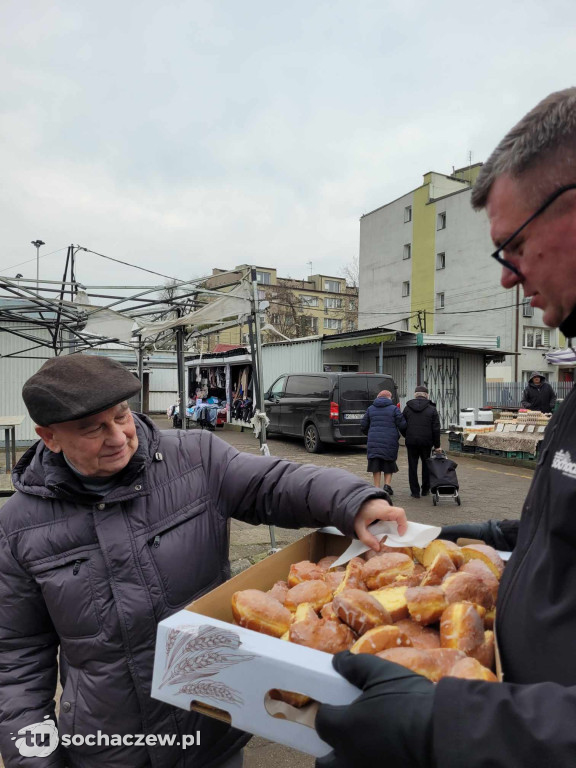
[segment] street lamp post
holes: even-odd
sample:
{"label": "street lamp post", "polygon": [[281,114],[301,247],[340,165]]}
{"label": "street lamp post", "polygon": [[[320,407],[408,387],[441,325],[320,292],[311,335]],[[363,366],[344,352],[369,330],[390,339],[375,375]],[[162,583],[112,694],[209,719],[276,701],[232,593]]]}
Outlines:
{"label": "street lamp post", "polygon": [[31,240],[31,244],[35,246],[37,251],[37,274],[36,278],[37,286],[37,293],[39,293],[39,249],[42,245],[46,244],[44,242],[39,239],[32,241]]}

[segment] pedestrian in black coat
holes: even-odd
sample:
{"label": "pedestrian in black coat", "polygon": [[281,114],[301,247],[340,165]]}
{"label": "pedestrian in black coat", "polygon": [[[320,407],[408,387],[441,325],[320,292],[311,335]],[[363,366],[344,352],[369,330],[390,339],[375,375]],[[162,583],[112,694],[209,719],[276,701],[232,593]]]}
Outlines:
{"label": "pedestrian in black coat", "polygon": [[[408,459],[410,489],[412,497],[417,498],[428,495],[430,491],[430,483],[427,460],[430,456],[432,448],[438,451],[440,450],[440,420],[435,404],[429,400],[428,388],[424,386],[416,386],[414,399],[408,401],[403,413],[407,425],[405,434]],[[418,477],[418,463],[420,459],[422,466],[422,483],[420,487]]]}
{"label": "pedestrian in black coat", "polygon": [[543,413],[551,413],[556,403],[556,394],[552,387],[546,380],[543,374],[535,370],[531,375],[529,382],[523,393],[521,404],[522,407],[533,411],[539,411]]}

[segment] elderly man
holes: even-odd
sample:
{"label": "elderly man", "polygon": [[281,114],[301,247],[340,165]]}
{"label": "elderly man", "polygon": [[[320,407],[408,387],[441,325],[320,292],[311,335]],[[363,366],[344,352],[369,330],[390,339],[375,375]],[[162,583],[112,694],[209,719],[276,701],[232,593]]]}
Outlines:
{"label": "elderly man", "polygon": [[[13,481],[18,493],[0,510],[0,748],[6,767],[83,768],[205,767],[229,765],[248,737],[216,720],[178,710],[150,698],[156,623],[229,578],[227,523],[231,516],[251,523],[273,523],[292,528],[332,524],[380,548],[365,526],[376,519],[396,520],[401,534],[406,528],[404,511],[390,506],[385,494],[345,471],[301,465],[275,458],[241,454],[208,432],[159,431],[147,417],[132,414],[126,401],[140,389],[139,381],[124,367],[106,358],[75,355],[50,360],[24,384],[23,397],[41,440],[28,450],[14,470]],[[58,731],[70,738],[70,749],[57,748],[58,740],[34,741],[53,725],[58,652],[62,691]],[[182,733],[200,733],[200,744],[183,751],[179,745]],[[153,745],[154,738],[175,736],[173,747]],[[98,732],[109,738],[97,741]]]}
{"label": "elderly man", "polygon": [[[546,434],[539,462],[523,511],[514,552],[505,570],[499,592],[496,629],[504,677],[501,684],[444,677],[437,685],[405,669],[371,656],[342,654],[334,658],[335,668],[365,692],[349,707],[321,707],[315,724],[319,733],[335,750],[318,765],[336,767],[382,764],[389,768],[531,768],[576,766],[576,665],[573,658],[576,639],[576,474],[572,457],[576,456],[576,395],[572,392],[552,419]],[[496,249],[493,255],[503,267],[501,282],[506,289],[521,285],[532,306],[542,309],[545,324],[559,328],[569,338],[576,336],[576,88],[550,95],[533,109],[505,137],[482,168],[471,196],[475,209],[486,208]],[[515,540],[510,531],[500,538]]]}

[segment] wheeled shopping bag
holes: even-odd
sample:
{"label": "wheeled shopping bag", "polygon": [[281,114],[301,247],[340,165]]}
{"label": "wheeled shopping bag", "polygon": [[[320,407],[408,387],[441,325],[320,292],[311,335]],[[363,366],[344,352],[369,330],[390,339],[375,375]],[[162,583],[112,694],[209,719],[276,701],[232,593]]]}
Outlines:
{"label": "wheeled shopping bag", "polygon": [[457,463],[447,457],[444,452],[433,453],[432,458],[426,459],[430,477],[430,487],[432,495],[433,504],[436,506],[442,499],[454,500],[458,505],[461,505],[461,499],[459,493],[459,485],[456,472]]}

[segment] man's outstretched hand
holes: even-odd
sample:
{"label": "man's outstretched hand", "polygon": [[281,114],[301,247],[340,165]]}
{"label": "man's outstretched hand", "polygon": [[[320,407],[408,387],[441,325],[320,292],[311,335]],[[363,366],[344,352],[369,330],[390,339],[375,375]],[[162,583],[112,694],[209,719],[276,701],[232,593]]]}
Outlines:
{"label": "man's outstretched hand", "polygon": [[386,768],[433,768],[432,741],[432,714],[434,695],[434,684],[427,679],[401,666],[369,654],[352,654],[346,651],[336,655],[333,660],[333,667],[344,677],[364,692],[352,703],[345,706],[320,705],[315,724],[319,737],[333,747],[333,752],[317,760],[315,768],[357,768],[361,766],[382,766]]}
{"label": "man's outstretched hand", "polygon": [[380,520],[396,522],[398,529],[398,533],[401,537],[407,530],[407,521],[406,514],[403,508],[391,506],[384,498],[373,498],[363,503],[356,515],[354,521],[354,528],[357,538],[365,544],[376,551],[380,551],[380,544],[377,538],[373,534],[368,531],[368,526],[374,522]]}

